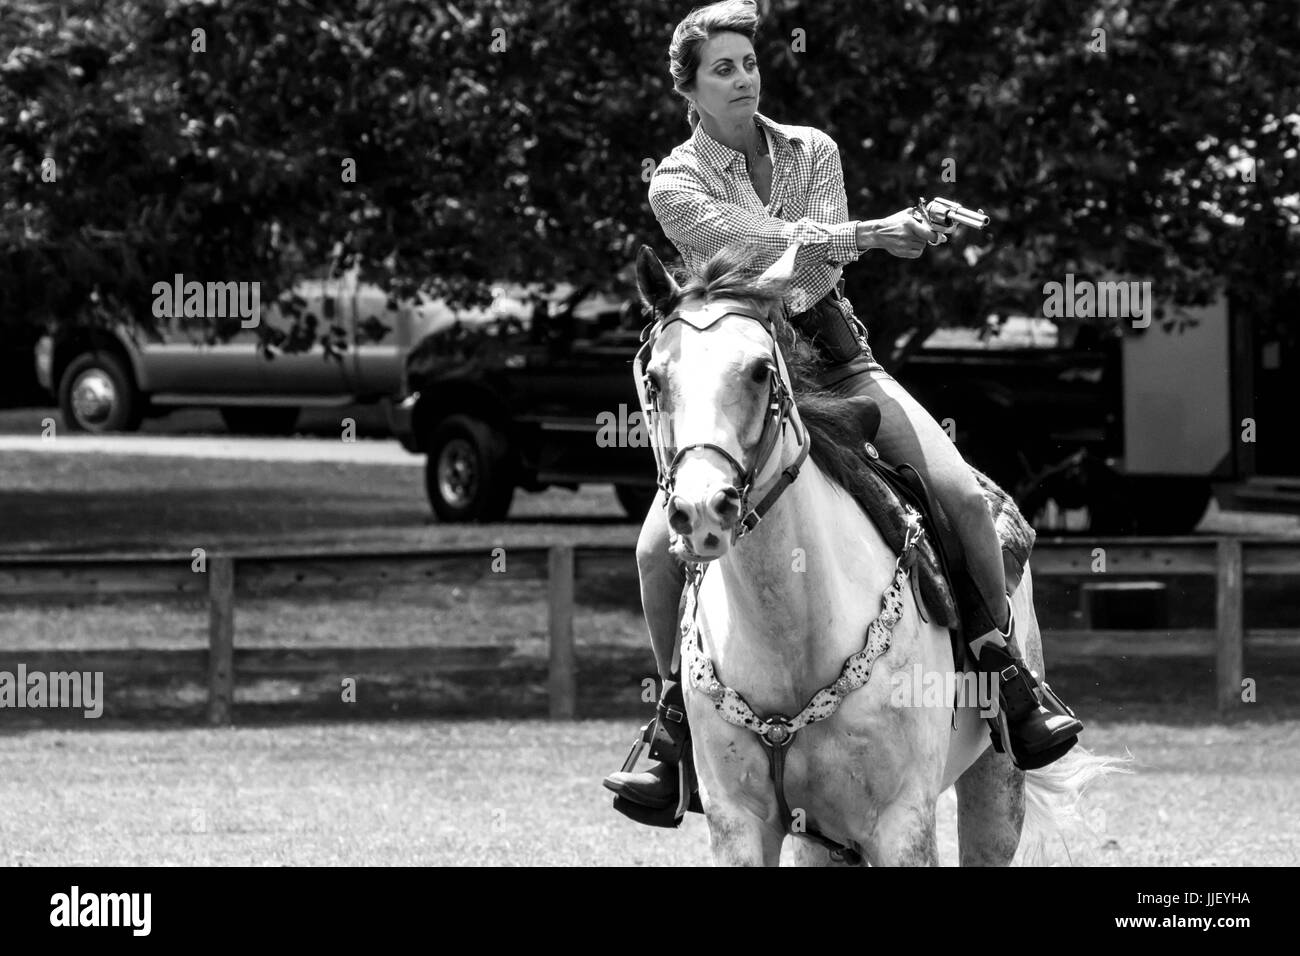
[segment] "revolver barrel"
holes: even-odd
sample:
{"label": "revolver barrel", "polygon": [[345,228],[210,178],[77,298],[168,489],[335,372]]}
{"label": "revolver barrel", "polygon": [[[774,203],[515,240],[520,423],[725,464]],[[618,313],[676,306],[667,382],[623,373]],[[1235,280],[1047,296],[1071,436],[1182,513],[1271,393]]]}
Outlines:
{"label": "revolver barrel", "polygon": [[971,210],[954,201],[936,197],[927,203],[923,198],[919,204],[930,222],[944,227],[958,224],[980,229],[985,228],[990,223],[990,217],[981,210]]}

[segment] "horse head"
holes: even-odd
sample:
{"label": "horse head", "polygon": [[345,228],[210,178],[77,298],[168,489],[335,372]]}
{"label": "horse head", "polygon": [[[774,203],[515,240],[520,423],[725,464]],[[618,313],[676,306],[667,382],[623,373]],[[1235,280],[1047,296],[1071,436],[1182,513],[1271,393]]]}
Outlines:
{"label": "horse head", "polygon": [[786,465],[788,433],[806,451],[807,438],[794,405],[789,374],[776,339],[783,295],[792,277],[797,246],[792,246],[769,269],[754,277],[745,249],[725,249],[682,286],[667,273],[654,251],[642,246],[637,261],[637,280],[642,303],[655,314],[637,361],[637,381],[666,500],[672,551],[681,560],[704,563],[725,556],[733,543],[762,517],[758,507]]}

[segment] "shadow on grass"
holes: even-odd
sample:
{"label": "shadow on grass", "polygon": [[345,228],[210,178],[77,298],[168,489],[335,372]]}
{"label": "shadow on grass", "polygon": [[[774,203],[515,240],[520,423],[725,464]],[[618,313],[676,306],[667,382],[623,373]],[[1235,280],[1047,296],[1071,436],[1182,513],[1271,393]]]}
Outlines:
{"label": "shadow on grass", "polygon": [[6,516],[5,549],[10,553],[65,552],[74,550],[80,553],[177,548],[187,550],[198,544],[250,534],[290,536],[313,531],[366,531],[377,528],[407,528],[420,525],[426,517],[418,500],[388,500],[360,490],[350,495],[336,493],[306,498],[295,489],[158,489],[146,494],[136,491],[112,492],[0,491],[0,512]]}
{"label": "shadow on grass", "polygon": [[[356,702],[342,702],[337,678],[288,674],[239,682],[233,721],[239,727],[401,720],[547,719],[548,709],[546,662],[540,658],[514,658],[508,666],[440,675],[427,672],[356,674]],[[1253,721],[1270,723],[1300,718],[1300,663],[1294,660],[1267,661],[1267,675],[1256,683],[1256,703],[1242,702],[1221,714],[1215,707],[1212,665],[1195,658],[1158,661],[1110,660],[1054,667],[1049,680],[1087,724],[1155,723],[1183,727],[1230,725]],[[78,711],[0,710],[0,734],[42,728],[90,729],[206,726],[206,691],[196,680],[180,681],[174,674],[136,680],[127,692],[108,693],[102,719],[84,719]],[[643,680],[653,671],[649,653],[622,647],[600,647],[580,652],[577,710],[579,719],[626,719],[629,744],[637,726],[652,715],[652,705],[643,700]]]}

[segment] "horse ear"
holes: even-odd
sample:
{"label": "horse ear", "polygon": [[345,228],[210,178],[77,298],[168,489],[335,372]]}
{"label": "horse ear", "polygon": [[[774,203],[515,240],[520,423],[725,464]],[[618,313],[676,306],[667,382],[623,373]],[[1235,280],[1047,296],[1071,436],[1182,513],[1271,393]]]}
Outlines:
{"label": "horse ear", "polygon": [[798,242],[788,247],[786,251],[766,270],[755,281],[762,287],[783,291],[794,275],[796,257],[801,246]]}
{"label": "horse ear", "polygon": [[668,297],[677,293],[679,288],[676,282],[667,272],[659,258],[648,245],[642,245],[638,252],[636,263],[636,275],[638,291],[643,306],[649,310],[655,309],[658,303]]}

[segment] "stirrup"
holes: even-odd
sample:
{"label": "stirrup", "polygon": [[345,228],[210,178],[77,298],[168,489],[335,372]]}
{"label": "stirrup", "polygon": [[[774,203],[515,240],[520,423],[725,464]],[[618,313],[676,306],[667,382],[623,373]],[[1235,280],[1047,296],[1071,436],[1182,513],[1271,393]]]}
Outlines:
{"label": "stirrup", "polygon": [[1056,761],[1072,749],[1078,742],[1078,732],[1074,733],[1049,747],[1036,752],[1030,752],[1017,745],[1017,738],[1011,734],[1005,715],[1000,711],[995,717],[987,718],[991,731],[990,735],[993,748],[998,754],[1008,754],[1014,766],[1021,771],[1030,771],[1040,769]]}
{"label": "stirrup", "polygon": [[[648,807],[620,795],[614,797],[612,805],[614,809],[638,823],[663,828],[678,828],[687,812],[704,813],[699,796],[689,741],[683,747],[683,759],[676,764],[678,779],[678,802],[662,808]],[[645,745],[645,740],[639,738],[623,767],[623,772],[631,772]]]}
{"label": "stirrup", "polygon": [[676,803],[662,808],[649,807],[617,794],[613,802],[614,808],[637,822],[654,826],[676,828],[687,811],[703,813],[695,775],[682,689],[679,678],[665,688],[657,705],[655,718],[642,727],[621,768],[621,773],[632,773],[642,753],[649,747],[649,756],[662,764],[675,767],[677,772],[678,798]]}
{"label": "stirrup", "polygon": [[1063,756],[1078,743],[1078,735],[1084,727],[1073,711],[1050,687],[1046,681],[1039,681],[1027,667],[1022,669],[1022,675],[1017,675],[1018,691],[1024,693],[1027,686],[1030,699],[1039,702],[1028,712],[1022,712],[1021,720],[1028,719],[1030,714],[1042,710],[1053,716],[1070,718],[1074,726],[1073,732],[1066,736],[1059,736],[1051,745],[1032,752],[1022,745],[1021,739],[1012,733],[1006,706],[1000,706],[996,715],[988,718],[993,746],[996,752],[1008,754],[1017,768],[1023,770],[1034,770],[1044,767]]}

